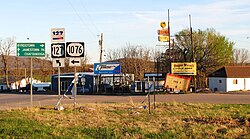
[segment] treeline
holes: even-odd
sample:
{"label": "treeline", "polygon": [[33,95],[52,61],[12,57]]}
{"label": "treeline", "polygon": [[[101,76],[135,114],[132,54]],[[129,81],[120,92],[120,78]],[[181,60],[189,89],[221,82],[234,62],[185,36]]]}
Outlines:
{"label": "treeline", "polygon": [[[135,74],[135,80],[143,80],[145,72],[162,72],[169,73],[171,62],[190,62],[195,61],[197,64],[197,87],[207,87],[207,76],[214,71],[226,65],[248,65],[249,61],[249,51],[246,49],[238,49],[234,48],[236,42],[233,42],[213,29],[199,30],[194,30],[192,34],[188,29],[184,29],[181,31],[176,33],[171,39],[170,47],[167,42],[163,51],[157,51],[153,48],[147,48],[141,45],[131,45],[129,42],[126,46],[116,49],[110,49],[105,52],[106,61],[117,61],[121,62],[121,69],[124,74]],[[11,82],[30,76],[30,58],[23,58],[14,56],[16,51],[15,49],[16,45],[15,38],[8,38],[4,39],[0,39],[0,81],[9,84],[9,80]],[[33,77],[42,81],[50,81],[50,76],[53,74],[57,74],[57,68],[52,68],[52,60],[48,54],[43,58],[33,58]],[[82,66],[77,68],[77,72],[92,71],[93,65],[87,64],[89,60],[87,54],[82,60]],[[66,59],[66,67],[60,69],[62,73],[74,72],[74,67],[68,67],[68,59]],[[192,35],[192,43],[191,41],[191,34]]]}

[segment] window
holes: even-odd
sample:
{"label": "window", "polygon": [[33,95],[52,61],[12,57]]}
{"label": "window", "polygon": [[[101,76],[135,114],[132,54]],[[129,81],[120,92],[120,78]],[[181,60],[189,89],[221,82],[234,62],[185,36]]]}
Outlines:
{"label": "window", "polygon": [[66,81],[62,81],[61,84],[61,91],[66,91],[68,86],[68,82]]}
{"label": "window", "polygon": [[222,80],[219,80],[219,83],[222,83]]}
{"label": "window", "polygon": [[234,79],[233,82],[233,84],[238,84],[238,83],[237,79]]}

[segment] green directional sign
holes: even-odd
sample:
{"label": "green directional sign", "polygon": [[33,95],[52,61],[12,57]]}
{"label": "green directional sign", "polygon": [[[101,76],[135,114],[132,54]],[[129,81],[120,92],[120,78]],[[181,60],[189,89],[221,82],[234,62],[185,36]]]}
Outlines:
{"label": "green directional sign", "polygon": [[45,57],[45,43],[17,43],[17,56],[24,57]]}

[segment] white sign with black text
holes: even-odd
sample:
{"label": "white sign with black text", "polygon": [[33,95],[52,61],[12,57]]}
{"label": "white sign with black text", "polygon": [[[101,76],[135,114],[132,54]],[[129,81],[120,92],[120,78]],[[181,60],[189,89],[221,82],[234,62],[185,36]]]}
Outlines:
{"label": "white sign with black text", "polygon": [[65,42],[65,29],[63,28],[51,28],[51,42]]}
{"label": "white sign with black text", "polygon": [[52,43],[51,46],[51,57],[54,58],[65,58],[65,54],[66,56],[65,51],[65,43]]}
{"label": "white sign with black text", "polygon": [[84,42],[67,42],[66,45],[66,57],[84,57]]}

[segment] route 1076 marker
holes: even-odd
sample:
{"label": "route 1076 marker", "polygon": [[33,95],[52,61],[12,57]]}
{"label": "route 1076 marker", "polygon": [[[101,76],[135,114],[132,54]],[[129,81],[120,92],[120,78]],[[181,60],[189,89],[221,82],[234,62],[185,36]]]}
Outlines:
{"label": "route 1076 marker", "polygon": [[67,42],[66,45],[66,57],[84,57],[84,42]]}

